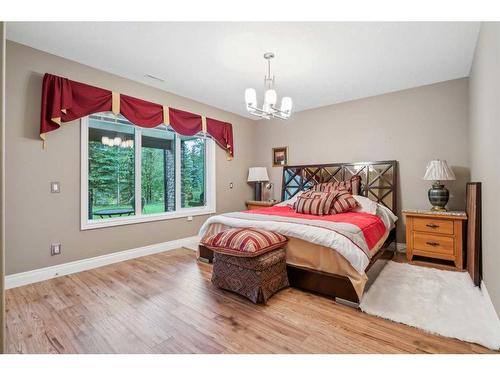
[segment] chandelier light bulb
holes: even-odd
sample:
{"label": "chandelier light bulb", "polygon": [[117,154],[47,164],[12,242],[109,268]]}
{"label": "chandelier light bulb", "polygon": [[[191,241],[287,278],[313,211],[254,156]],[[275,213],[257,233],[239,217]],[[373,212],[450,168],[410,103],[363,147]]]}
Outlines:
{"label": "chandelier light bulb", "polygon": [[277,95],[275,90],[273,89],[267,89],[265,93],[265,102],[269,104],[270,106],[274,106],[276,103],[277,99]]}
{"label": "chandelier light bulb", "polygon": [[256,90],[252,88],[247,88],[245,91],[245,101],[247,106],[247,110],[251,110],[251,109],[256,107],[257,105],[257,103]]}
{"label": "chandelier light bulb", "polygon": [[284,115],[289,116],[291,112],[293,104],[291,97],[283,97],[281,103],[281,108],[280,108]]}

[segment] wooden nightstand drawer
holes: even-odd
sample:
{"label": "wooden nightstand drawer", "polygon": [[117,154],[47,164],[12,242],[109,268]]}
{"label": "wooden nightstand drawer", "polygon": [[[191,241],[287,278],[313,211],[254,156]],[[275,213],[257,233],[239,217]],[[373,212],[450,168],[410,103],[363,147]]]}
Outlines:
{"label": "wooden nightstand drawer", "polygon": [[454,223],[452,220],[448,220],[429,218],[413,218],[413,230],[416,231],[452,235],[454,234]]}
{"label": "wooden nightstand drawer", "polygon": [[462,270],[463,266],[463,255],[464,241],[463,232],[467,217],[465,212],[439,212],[420,210],[415,210],[411,211],[405,210],[403,212],[406,217],[406,234],[407,246],[406,251],[408,260],[412,262],[414,255],[425,258],[449,261],[453,261],[456,269]]}
{"label": "wooden nightstand drawer", "polygon": [[450,237],[414,232],[413,235],[413,246],[414,250],[419,250],[428,253],[444,254],[454,256],[454,238]]}

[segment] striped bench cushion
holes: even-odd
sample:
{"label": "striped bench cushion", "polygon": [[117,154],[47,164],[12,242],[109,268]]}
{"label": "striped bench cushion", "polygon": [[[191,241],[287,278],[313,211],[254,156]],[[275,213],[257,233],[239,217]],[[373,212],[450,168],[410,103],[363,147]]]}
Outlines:
{"label": "striped bench cushion", "polygon": [[254,257],[275,249],[282,247],[286,244],[287,238],[280,234],[273,232],[260,229],[248,228],[232,228],[204,238],[201,244],[216,252],[241,257]]}

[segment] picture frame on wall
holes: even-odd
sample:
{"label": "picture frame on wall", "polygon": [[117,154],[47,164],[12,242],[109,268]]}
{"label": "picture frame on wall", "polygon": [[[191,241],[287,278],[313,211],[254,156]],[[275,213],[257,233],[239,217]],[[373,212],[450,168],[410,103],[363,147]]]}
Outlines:
{"label": "picture frame on wall", "polygon": [[277,147],[272,149],[272,161],[273,167],[285,166],[288,165],[288,146],[285,146],[281,147]]}

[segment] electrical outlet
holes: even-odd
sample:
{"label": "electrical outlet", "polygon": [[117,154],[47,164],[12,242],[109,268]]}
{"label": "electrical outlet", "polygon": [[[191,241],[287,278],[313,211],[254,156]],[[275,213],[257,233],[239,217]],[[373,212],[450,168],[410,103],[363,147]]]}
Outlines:
{"label": "electrical outlet", "polygon": [[188,216],[187,219],[187,221],[192,221],[193,220],[193,216]]}
{"label": "electrical outlet", "polygon": [[55,244],[51,244],[51,256],[58,255],[61,253],[61,244],[59,243],[53,243]]}
{"label": "electrical outlet", "polygon": [[50,183],[51,187],[51,193],[60,193],[60,183],[56,181]]}

